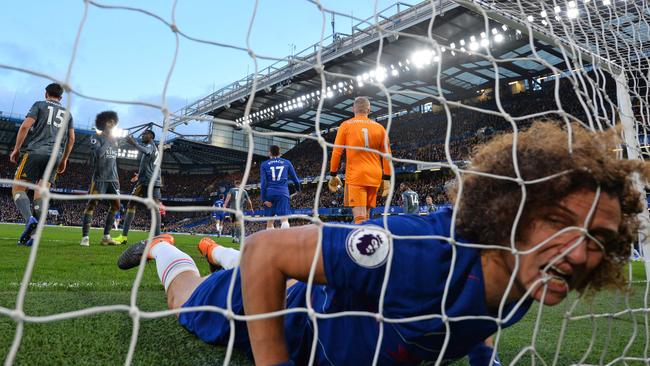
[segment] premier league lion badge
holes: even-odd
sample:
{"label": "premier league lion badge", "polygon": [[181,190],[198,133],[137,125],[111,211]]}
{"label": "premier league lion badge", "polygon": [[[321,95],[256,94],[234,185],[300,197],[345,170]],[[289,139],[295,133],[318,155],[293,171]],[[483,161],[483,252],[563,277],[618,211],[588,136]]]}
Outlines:
{"label": "premier league lion badge", "polygon": [[364,227],[352,231],[348,236],[346,243],[347,253],[354,262],[363,267],[370,268],[375,268],[384,264],[388,256],[390,248],[388,237],[383,231],[370,227]]}

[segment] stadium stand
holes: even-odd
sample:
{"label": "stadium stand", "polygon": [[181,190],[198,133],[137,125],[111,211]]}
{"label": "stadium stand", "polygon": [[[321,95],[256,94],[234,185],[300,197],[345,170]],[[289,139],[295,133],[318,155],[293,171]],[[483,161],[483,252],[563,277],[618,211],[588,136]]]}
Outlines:
{"label": "stadium stand", "polygon": [[[446,161],[444,147],[447,117],[444,111],[434,113],[415,112],[391,119],[390,134],[393,156],[397,158],[429,162]],[[163,170],[163,203],[171,207],[183,203],[192,202],[197,205],[210,206],[218,193],[226,192],[235,180],[243,179],[243,168],[230,173],[200,173],[189,175],[187,171],[174,173]],[[456,161],[466,160],[474,146],[494,134],[510,130],[512,125],[502,117],[478,112],[463,108],[450,110],[452,121],[451,141],[449,146],[452,159]],[[293,162],[300,177],[307,178],[301,193],[292,199],[292,208],[300,210],[307,210],[313,207],[317,188],[313,178],[320,174],[322,159],[322,149],[315,140],[305,139],[283,155]],[[454,177],[446,170],[438,170],[421,172],[412,164],[395,163],[398,168],[397,182],[406,181],[422,198],[431,194],[436,205],[447,203],[445,184]],[[548,95],[554,92],[550,87],[534,91],[530,90],[502,100],[502,107],[514,118],[555,109],[555,100]],[[162,219],[166,231],[189,232],[198,234],[214,232],[209,211],[186,213],[171,211]],[[86,174],[88,164],[78,159],[69,165],[68,171],[57,180],[56,187],[72,194],[86,193],[91,178]],[[55,201],[50,208],[59,214],[50,216],[49,223],[73,226],[81,225],[81,214],[85,201]],[[324,216],[333,216],[338,220],[349,220],[348,211],[341,210],[343,198],[341,192],[333,193],[322,189],[318,207],[336,209],[319,211]],[[11,201],[9,187],[2,187],[0,197],[5,205],[0,216],[1,222],[20,222],[20,217]],[[251,168],[247,186],[256,211],[261,209],[258,187],[259,177],[259,156]],[[584,118],[584,112],[572,93],[560,93],[564,110],[579,119]],[[133,185],[130,180],[137,168],[132,164],[127,169],[120,169],[121,192],[129,192]],[[488,95],[477,101],[469,101],[473,107],[490,110],[498,110],[494,99]],[[0,177],[12,177],[15,169],[5,154],[0,159]],[[150,221],[147,214],[138,216],[132,226],[137,229],[147,229]],[[105,215],[106,205],[100,205],[92,225],[96,227],[101,225],[100,220]],[[263,229],[263,225],[247,221],[247,232],[252,232]],[[329,142],[333,142],[336,130],[330,130],[322,135]],[[526,128],[532,120],[516,120],[517,128]],[[375,214],[382,210],[386,200],[380,200]],[[226,222],[224,233],[230,234],[230,223]],[[568,88],[572,85],[561,80],[561,88]],[[398,197],[394,197],[392,205],[397,205]],[[381,122],[387,126],[387,121],[384,117]],[[556,117],[552,112],[545,117]]]}

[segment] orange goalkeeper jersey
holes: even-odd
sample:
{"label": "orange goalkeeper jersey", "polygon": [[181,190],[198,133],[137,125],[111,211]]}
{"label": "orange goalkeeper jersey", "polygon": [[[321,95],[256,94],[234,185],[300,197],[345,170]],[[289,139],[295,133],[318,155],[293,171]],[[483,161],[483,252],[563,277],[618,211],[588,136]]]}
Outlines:
{"label": "orange goalkeeper jersey", "polygon": [[[378,123],[366,117],[354,117],[343,122],[336,133],[335,145],[345,146],[365,147],[376,150],[383,153],[386,152],[390,153],[390,147],[385,128]],[[366,186],[379,187],[382,180],[382,164],[383,166],[383,174],[389,175],[391,173],[389,164],[387,159],[383,159],[377,152],[364,151],[350,148],[346,148],[346,165],[345,178],[346,184],[350,184],[360,186]],[[334,172],[338,171],[343,148],[336,146],[333,150],[330,165],[330,172]]]}

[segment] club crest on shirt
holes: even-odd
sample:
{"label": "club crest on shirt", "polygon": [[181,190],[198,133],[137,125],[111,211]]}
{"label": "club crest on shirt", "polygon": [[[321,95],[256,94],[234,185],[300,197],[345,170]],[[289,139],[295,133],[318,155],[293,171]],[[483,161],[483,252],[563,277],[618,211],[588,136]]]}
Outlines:
{"label": "club crest on shirt", "polygon": [[389,241],[387,236],[383,231],[370,227],[362,227],[351,232],[348,236],[346,243],[346,247],[348,255],[354,262],[363,267],[370,268],[375,268],[385,263],[389,252]]}

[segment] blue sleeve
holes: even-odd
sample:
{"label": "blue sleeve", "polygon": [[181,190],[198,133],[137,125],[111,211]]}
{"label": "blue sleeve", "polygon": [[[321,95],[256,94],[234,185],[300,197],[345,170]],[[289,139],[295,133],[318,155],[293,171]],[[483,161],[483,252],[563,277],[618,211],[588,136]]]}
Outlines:
{"label": "blue sleeve", "polygon": [[267,165],[263,163],[260,167],[260,197],[263,203],[264,201],[265,203],[267,184],[266,171]]}
{"label": "blue sleeve", "polygon": [[300,180],[296,173],[294,168],[291,162],[288,161],[289,171],[291,180],[293,181],[296,187],[296,191],[300,191],[301,189]]}
{"label": "blue sleeve", "polygon": [[[383,219],[375,219],[355,228],[339,228],[327,226],[323,229],[322,242],[323,265],[328,285],[336,288],[353,290],[374,297],[379,297],[384,279],[386,264],[392,250],[391,269],[386,296],[399,302],[405,311],[414,306],[411,300],[420,301],[424,292],[435,293],[444,290],[445,281],[451,257],[451,248],[446,242],[437,240],[407,239],[391,240],[383,228]],[[388,218],[388,228],[393,235],[406,236],[415,236],[448,235],[448,228],[441,231],[441,226],[418,216],[394,216]]]}
{"label": "blue sleeve", "polygon": [[373,296],[379,296],[385,273],[385,265],[391,245],[387,235],[380,227],[364,225],[354,229],[348,228],[325,227],[323,231],[322,242],[323,263],[328,285],[337,288],[353,290]]}

